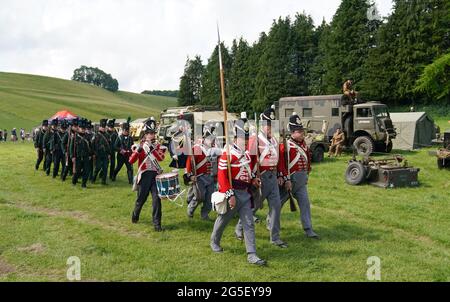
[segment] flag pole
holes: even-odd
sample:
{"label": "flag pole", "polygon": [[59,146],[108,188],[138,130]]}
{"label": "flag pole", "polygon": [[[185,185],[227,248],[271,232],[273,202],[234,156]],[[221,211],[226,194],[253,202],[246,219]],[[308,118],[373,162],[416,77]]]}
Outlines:
{"label": "flag pole", "polygon": [[221,47],[221,43],[218,23],[217,23],[218,45],[219,64],[220,72],[221,97],[224,119],[224,126],[225,140],[227,151],[226,150],[227,156],[227,165],[228,177],[231,189],[233,187],[232,183],[231,166],[231,162],[230,147],[228,133],[228,126],[227,111],[225,93],[225,89],[224,74],[222,58]]}

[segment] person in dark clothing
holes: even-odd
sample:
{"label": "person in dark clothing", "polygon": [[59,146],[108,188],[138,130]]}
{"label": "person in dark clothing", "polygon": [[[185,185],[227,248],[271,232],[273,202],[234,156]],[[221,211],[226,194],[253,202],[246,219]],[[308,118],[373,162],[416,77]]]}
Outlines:
{"label": "person in dark clothing", "polygon": [[37,160],[35,166],[35,170],[38,170],[41,163],[44,157],[43,146],[43,139],[45,135],[48,130],[48,120],[43,120],[42,124],[36,135],[34,143],[34,146],[36,150],[37,154]]}
{"label": "person in dark clothing", "polygon": [[128,121],[122,125],[122,134],[118,136],[115,142],[114,147],[117,152],[117,166],[114,172],[113,181],[116,181],[117,176],[124,164],[126,165],[127,171],[128,181],[131,185],[133,181],[133,167],[129,162],[129,158],[132,152],[131,149],[133,142],[132,138],[129,136],[130,120],[129,118]]}

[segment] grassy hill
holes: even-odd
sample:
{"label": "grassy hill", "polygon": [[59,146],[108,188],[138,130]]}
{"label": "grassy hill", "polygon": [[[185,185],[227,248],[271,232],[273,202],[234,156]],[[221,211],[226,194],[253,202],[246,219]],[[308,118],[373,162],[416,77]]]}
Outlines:
{"label": "grassy hill", "polygon": [[176,105],[176,99],[169,97],[152,96],[120,91],[113,93],[91,85],[73,81],[41,76],[0,72],[0,127],[10,129],[23,127],[28,130],[39,124],[42,120],[51,116],[57,111],[65,109],[69,110],[76,114],[87,118],[96,121],[102,118],[126,118],[130,115],[133,119],[152,116],[157,117],[162,109]]}

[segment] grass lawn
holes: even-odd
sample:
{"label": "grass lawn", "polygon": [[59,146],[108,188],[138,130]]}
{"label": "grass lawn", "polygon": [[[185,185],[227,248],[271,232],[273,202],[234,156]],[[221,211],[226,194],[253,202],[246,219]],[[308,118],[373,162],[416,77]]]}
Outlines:
{"label": "grass lawn", "polygon": [[[353,187],[345,184],[343,175],[350,155],[334,160],[327,159],[324,163],[314,165],[309,184],[309,191],[312,204],[313,223],[322,240],[316,241],[305,238],[299,225],[299,213],[291,213],[287,205],[282,211],[282,238],[289,243],[289,249],[282,250],[269,244],[268,233],[263,223],[256,226],[258,254],[270,262],[266,269],[247,265],[244,245],[233,237],[234,221],[226,230],[222,243],[225,253],[218,255],[212,253],[208,245],[213,223],[200,221],[199,208],[193,221],[186,217],[185,209],[163,201],[163,225],[167,231],[155,234],[151,225],[151,205],[145,204],[139,225],[131,225],[130,218],[136,196],[126,182],[126,171],[122,170],[117,182],[108,186],[92,185],[86,190],[46,177],[42,171],[34,172],[35,153],[31,143],[0,143],[0,281],[66,281],[67,259],[71,256],[78,256],[81,261],[81,275],[83,281],[262,281],[366,281],[367,260],[371,255],[381,258],[381,277],[383,281],[450,281],[450,171],[437,170],[435,158],[428,156],[428,149],[412,152],[403,152],[410,164],[420,167],[419,179],[421,184],[419,188],[387,190],[369,186]],[[264,218],[268,209],[267,204],[258,216]]]}

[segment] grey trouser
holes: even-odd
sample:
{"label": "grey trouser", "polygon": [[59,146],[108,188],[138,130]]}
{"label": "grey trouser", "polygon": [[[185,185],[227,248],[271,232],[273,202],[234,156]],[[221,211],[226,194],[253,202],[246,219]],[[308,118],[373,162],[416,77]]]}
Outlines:
{"label": "grey trouser", "polygon": [[[211,194],[215,191],[215,187],[214,178],[210,175],[204,174],[197,177],[197,184],[201,197],[203,204],[201,211],[201,218],[207,218],[212,208],[211,199]],[[188,192],[188,213],[192,216],[199,204],[195,197],[193,187],[191,186]]]}
{"label": "grey trouser", "polygon": [[[268,217],[271,222],[269,226],[270,230],[270,237],[272,242],[276,241],[280,239],[280,229],[281,205],[280,192],[279,190],[277,172],[275,171],[265,171],[261,176],[261,180],[262,200],[268,199],[269,209]],[[237,236],[241,236],[242,232],[242,227],[241,220],[239,220],[235,230]],[[256,212],[256,210],[253,211]]]}
{"label": "grey trouser", "polygon": [[220,245],[221,238],[223,234],[224,230],[227,225],[233,218],[238,212],[239,216],[243,223],[244,237],[246,248],[247,253],[256,253],[255,230],[254,226],[253,215],[251,207],[251,197],[249,193],[245,190],[234,190],[236,200],[236,204],[235,208],[231,210],[228,206],[227,212],[223,215],[218,215],[214,225],[213,231],[211,235],[211,242]]}
{"label": "grey trouser", "polygon": [[[303,229],[312,229],[311,214],[310,205],[307,188],[308,175],[306,171],[301,171],[295,173],[291,175],[292,189],[292,193],[297,202],[300,209],[301,214],[300,218]],[[283,206],[289,198],[288,193],[283,186],[281,189],[280,187],[281,206]]]}

